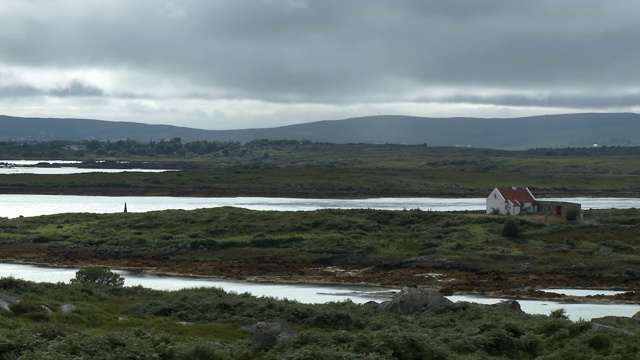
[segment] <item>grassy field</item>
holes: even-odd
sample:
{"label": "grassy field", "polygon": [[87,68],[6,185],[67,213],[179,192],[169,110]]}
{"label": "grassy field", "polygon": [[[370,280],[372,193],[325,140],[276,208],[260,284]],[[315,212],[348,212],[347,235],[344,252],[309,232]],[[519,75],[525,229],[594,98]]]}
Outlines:
{"label": "grassy field", "polygon": [[[640,191],[640,170],[636,167],[640,157],[639,148],[558,149],[519,151],[502,151],[486,149],[451,148],[435,148],[419,146],[351,144],[347,145],[312,143],[256,141],[236,147],[230,152],[187,157],[167,156],[108,158],[87,155],[79,157],[68,154],[62,157],[85,161],[85,167],[149,167],[183,169],[179,172],[151,173],[54,175],[13,175],[0,177],[0,191],[30,193],[175,195],[214,196],[248,195],[310,197],[421,196],[486,196],[494,187],[511,186],[527,186],[537,194],[557,196],[594,195],[637,196]],[[128,164],[118,164],[114,160],[127,160]],[[108,161],[96,165],[96,159]]]}

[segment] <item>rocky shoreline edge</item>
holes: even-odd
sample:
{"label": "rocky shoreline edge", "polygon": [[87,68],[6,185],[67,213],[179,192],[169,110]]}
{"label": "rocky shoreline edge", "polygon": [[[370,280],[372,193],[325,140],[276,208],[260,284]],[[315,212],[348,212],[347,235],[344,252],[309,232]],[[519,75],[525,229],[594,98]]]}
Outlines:
{"label": "rocky shoreline edge", "polygon": [[[56,268],[80,268],[90,266],[95,266],[159,276],[170,276],[241,282],[295,284],[363,286],[379,287],[389,289],[389,296],[395,296],[402,289],[420,289],[437,292],[443,296],[460,295],[469,295],[508,300],[534,300],[553,301],[570,304],[581,303],[620,304],[640,304],[640,294],[636,291],[604,286],[585,288],[586,287],[558,286],[558,283],[540,284],[534,288],[526,286],[487,290],[465,286],[458,286],[447,284],[426,284],[406,286],[405,284],[399,284],[369,280],[365,277],[355,276],[337,277],[333,275],[329,276],[281,275],[254,275],[235,273],[237,275],[228,274],[204,274],[200,271],[178,271],[174,268],[158,265],[146,264],[142,266],[137,266],[128,262],[101,261],[63,262],[49,262],[10,258],[2,258],[0,262]],[[614,295],[607,295],[603,294],[580,296],[540,290],[551,288],[620,291]]]}

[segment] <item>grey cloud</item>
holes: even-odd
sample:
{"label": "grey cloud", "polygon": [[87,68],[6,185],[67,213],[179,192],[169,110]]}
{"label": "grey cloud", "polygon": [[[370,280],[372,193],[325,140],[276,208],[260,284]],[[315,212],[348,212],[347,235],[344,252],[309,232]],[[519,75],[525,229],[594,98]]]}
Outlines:
{"label": "grey cloud", "polygon": [[44,89],[25,84],[20,84],[0,85],[0,97],[8,98],[9,97],[20,97],[43,96],[66,97],[100,97],[105,95],[104,91],[93,85],[84,83],[78,80],[73,80],[66,84],[52,89]]}
{"label": "grey cloud", "polygon": [[32,86],[20,84],[11,84],[13,85],[0,86],[0,98],[22,97],[26,97],[42,95],[44,93],[39,89]]}
{"label": "grey cloud", "polygon": [[62,97],[96,97],[103,96],[104,92],[99,88],[90,84],[83,83],[82,81],[77,80],[73,80],[67,84],[48,91],[48,94],[55,96]]}
{"label": "grey cloud", "polygon": [[[243,0],[196,1],[105,1],[39,3],[39,7],[20,5],[22,13],[0,15],[4,30],[0,36],[0,63],[64,68],[85,67],[121,68],[155,73],[160,78],[176,78],[205,87],[220,89],[231,96],[270,101],[344,103],[381,99],[402,101],[407,93],[433,87],[479,87],[521,90],[544,88],[552,92],[585,88],[638,88],[640,74],[635,68],[640,61],[640,50],[636,38],[640,31],[640,22],[635,18],[640,11],[640,3],[631,1],[604,2],[597,0],[475,1],[379,0],[265,1]],[[100,97],[100,89],[79,85],[53,92],[57,96],[89,94]],[[504,103],[539,103],[543,100],[513,97],[495,100]],[[633,102],[624,96],[612,95],[603,103]],[[584,102],[588,99],[554,97],[551,102]]]}
{"label": "grey cloud", "polygon": [[483,95],[464,94],[433,98],[424,97],[415,101],[428,102],[432,102],[436,101],[450,103],[463,103],[489,105],[503,106],[522,107],[568,108],[577,109],[607,109],[640,106],[640,92],[636,93],[616,94],[597,93],[585,94],[557,94],[535,95]]}

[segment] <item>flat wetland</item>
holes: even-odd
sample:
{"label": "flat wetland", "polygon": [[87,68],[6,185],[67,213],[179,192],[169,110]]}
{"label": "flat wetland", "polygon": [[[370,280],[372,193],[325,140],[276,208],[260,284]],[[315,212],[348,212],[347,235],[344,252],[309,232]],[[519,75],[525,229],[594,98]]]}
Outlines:
{"label": "flat wetland", "polygon": [[[227,207],[210,209],[107,214],[64,214],[32,217],[0,218],[0,256],[2,261],[67,266],[99,266],[240,280],[311,283],[367,284],[400,287],[432,288],[444,294],[473,293],[516,298],[563,298],[559,295],[537,291],[542,288],[601,288],[623,290],[624,294],[588,299],[594,301],[640,303],[640,209],[585,210],[580,220],[569,221],[563,217],[535,215],[509,217],[473,212],[392,211],[376,210],[258,211]],[[544,355],[554,358],[570,358],[570,345],[591,357],[638,353],[639,344],[589,332],[585,324],[563,320],[561,315],[520,318],[467,304],[420,320],[409,320],[351,304],[305,306],[268,300],[243,300],[241,295],[215,293],[214,300],[195,300],[204,289],[165,294],[143,289],[87,289],[78,285],[25,283],[14,279],[1,279],[0,292],[55,307],[67,301],[83,304],[81,313],[41,315],[35,306],[0,319],[0,329],[16,329],[69,342],[71,334],[90,332],[99,349],[103,336],[127,345],[136,337],[163,358],[195,358],[199,348],[205,358],[266,358],[303,358],[303,352],[331,358],[533,358]],[[85,161],[79,166],[96,167],[169,168],[181,171],[162,173],[139,173],[0,176],[0,190],[4,193],[49,194],[307,197],[328,198],[395,197],[486,197],[494,187],[528,186],[537,197],[605,196],[637,197],[640,192],[639,148],[543,149],[522,151],[390,145],[343,145],[286,141],[257,141],[245,144],[217,144],[213,152],[133,155],[130,141],[103,154],[56,151],[60,158]],[[290,322],[303,336],[281,342],[268,350],[255,350],[236,325],[272,320]],[[3,158],[37,157],[52,158],[48,148],[21,149],[2,144]],[[131,318],[139,332],[138,336],[113,319],[119,317]],[[609,323],[639,337],[640,325]],[[224,343],[216,346],[182,340],[203,339]],[[195,324],[177,331],[170,321]],[[48,347],[34,340],[32,355]],[[517,232],[505,233],[508,222],[515,223]],[[45,293],[57,294],[60,300],[46,300]],[[159,345],[163,343],[177,347],[171,352]],[[448,328],[437,335],[428,329]],[[129,305],[115,303],[120,295]],[[386,324],[393,324],[396,338]],[[11,354],[25,354],[13,347]]]}

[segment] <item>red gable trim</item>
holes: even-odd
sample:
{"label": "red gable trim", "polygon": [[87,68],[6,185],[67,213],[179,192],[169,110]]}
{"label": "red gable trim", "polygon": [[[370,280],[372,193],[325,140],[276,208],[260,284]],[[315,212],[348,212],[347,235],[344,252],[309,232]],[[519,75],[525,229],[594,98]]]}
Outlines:
{"label": "red gable trim", "polygon": [[520,205],[520,203],[527,203],[527,202],[531,203],[535,201],[535,199],[531,193],[530,193],[526,187],[521,189],[497,189],[500,193],[506,200],[511,202],[515,205]]}

